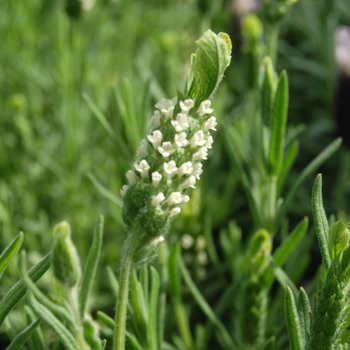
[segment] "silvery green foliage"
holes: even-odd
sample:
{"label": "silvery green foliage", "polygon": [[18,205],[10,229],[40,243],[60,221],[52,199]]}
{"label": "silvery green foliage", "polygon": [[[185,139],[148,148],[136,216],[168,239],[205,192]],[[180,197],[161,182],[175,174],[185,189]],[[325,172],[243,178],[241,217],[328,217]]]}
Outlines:
{"label": "silvery green foliage", "polygon": [[209,99],[214,92],[223,77],[224,72],[230,61],[231,44],[227,35],[222,33],[218,35],[209,30],[197,42],[198,48],[192,58],[188,73],[184,95],[178,92],[178,96],[172,99],[163,99],[155,105],[156,109],[151,119],[151,125],[149,133],[141,142],[133,168],[126,173],[129,184],[123,186],[120,192],[124,199],[123,214],[123,220],[129,230],[138,224],[155,246],[163,240],[163,235],[168,232],[172,220],[181,210],[181,205],[188,202],[190,198],[187,193],[189,188],[194,188],[202,173],[202,161],[207,159],[208,150],[212,148],[213,140],[211,132],[216,130],[216,118],[211,115],[213,110]]}
{"label": "silvery green foliage", "polygon": [[320,282],[313,311],[310,332],[310,341],[308,349],[312,350],[329,349],[336,349],[345,328],[350,308],[350,290],[349,286],[350,272],[350,249],[349,242],[350,234],[345,224],[341,221],[335,222],[330,228],[323,208],[321,188],[322,185],[321,174],[316,179],[313,191],[313,205],[317,235],[321,250],[324,264],[326,268],[326,275],[323,281]]}

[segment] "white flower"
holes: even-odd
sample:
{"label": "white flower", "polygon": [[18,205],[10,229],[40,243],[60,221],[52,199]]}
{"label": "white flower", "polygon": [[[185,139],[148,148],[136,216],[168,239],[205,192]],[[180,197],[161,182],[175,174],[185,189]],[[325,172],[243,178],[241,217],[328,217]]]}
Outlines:
{"label": "white flower", "polygon": [[181,203],[185,203],[189,202],[190,198],[188,195],[182,195],[181,199]]}
{"label": "white flower", "polygon": [[164,237],[162,235],[155,237],[151,242],[151,244],[155,246],[155,247],[160,243],[164,241]]}
{"label": "white flower", "polygon": [[202,167],[202,163],[196,163],[194,166],[193,170],[193,174],[199,181],[200,177],[200,176],[203,172]]}
{"label": "white flower", "polygon": [[172,118],[173,114],[173,111],[175,107],[174,100],[170,100],[162,98],[155,106],[157,108],[162,112],[167,119],[168,119]]}
{"label": "white flower", "polygon": [[126,177],[131,185],[137,184],[136,183],[137,181],[135,173],[131,170],[129,170],[128,172],[127,170]]}
{"label": "white flower", "polygon": [[176,208],[171,209],[169,213],[169,218],[171,218],[177,215],[181,212],[181,209],[178,207],[174,207]]}
{"label": "white flower", "polygon": [[178,170],[178,176],[180,177],[184,175],[188,175],[192,173],[193,169],[193,167],[192,162],[188,161],[190,162],[186,162],[181,165]]}
{"label": "white flower", "polygon": [[188,114],[189,110],[193,108],[194,106],[194,101],[191,99],[187,99],[184,101],[180,101],[179,104],[182,112],[186,114]]}
{"label": "white flower", "polygon": [[153,197],[152,202],[151,201],[152,206],[156,206],[163,202],[165,199],[165,197],[163,193],[161,192],[157,194],[157,195]]}
{"label": "white flower", "polygon": [[200,265],[206,265],[208,261],[207,254],[205,251],[201,251],[198,253],[197,260]]}
{"label": "white flower", "polygon": [[216,118],[213,116],[209,118],[204,124],[204,128],[207,132],[210,129],[216,131],[215,126],[217,125]]}
{"label": "white flower", "polygon": [[120,190],[120,194],[123,198],[127,192],[129,188],[129,186],[127,185],[123,185],[121,189]]}
{"label": "white flower", "polygon": [[178,204],[181,204],[182,202],[182,196],[180,192],[172,192],[169,196],[166,201],[169,207],[170,206]]}
{"label": "white flower", "polygon": [[210,109],[211,101],[209,100],[204,100],[206,101],[202,101],[197,111],[197,112],[201,117],[207,114],[211,114],[214,111],[211,107]]}
{"label": "white flower", "polygon": [[187,135],[185,132],[181,132],[183,133],[177,134],[175,135],[174,139],[175,145],[179,147],[183,147],[187,145],[188,144],[188,140],[186,139]]}
{"label": "white flower", "polygon": [[192,175],[190,176],[179,186],[183,189],[189,188],[190,187],[195,188],[195,184],[196,180],[195,176]]}
{"label": "white flower", "polygon": [[150,168],[150,167],[147,161],[146,160],[142,160],[138,163],[134,163],[134,166],[137,172],[138,171],[140,173],[142,178],[144,178],[148,176],[148,172]]}
{"label": "white flower", "polygon": [[213,139],[214,138],[210,135],[208,138],[207,143],[206,141],[205,147],[209,148],[207,149],[212,149]]}
{"label": "white flower", "polygon": [[205,140],[203,131],[202,130],[198,130],[193,136],[190,141],[191,147],[192,148],[194,148],[198,146],[203,146],[205,145],[207,141]]}
{"label": "white flower", "polygon": [[181,239],[181,244],[183,248],[188,249],[194,244],[194,240],[193,237],[188,234],[184,234]]}
{"label": "white flower", "polygon": [[141,155],[139,156],[144,157],[148,156],[149,152],[148,154],[148,145],[146,140],[144,139],[142,139],[140,143],[140,146],[137,151],[137,155]]}
{"label": "white flower", "polygon": [[173,160],[169,162],[168,163],[164,162],[163,167],[164,170],[167,175],[169,176],[173,175],[177,172],[178,168],[176,166],[175,160],[174,162]]}
{"label": "white flower", "polygon": [[341,26],[336,29],[334,36],[335,48],[335,59],[340,68],[350,77],[350,28],[346,26]]}
{"label": "white flower", "polygon": [[207,148],[205,147],[201,147],[197,152],[193,154],[193,160],[195,161],[203,159],[207,159]]}
{"label": "white flower", "polygon": [[153,146],[156,150],[161,144],[162,140],[162,135],[161,131],[157,130],[156,130],[152,132],[152,135],[148,135],[147,137],[150,142],[150,144],[151,142]]}
{"label": "white flower", "polygon": [[151,118],[151,122],[154,128],[158,128],[161,124],[161,115],[159,111],[157,109],[155,112],[154,110],[154,114]]}
{"label": "white flower", "polygon": [[164,142],[161,147],[158,147],[158,150],[162,155],[165,158],[169,157],[169,156],[175,152],[175,149],[171,143],[172,142]]}
{"label": "white flower", "polygon": [[200,235],[197,237],[196,244],[196,249],[199,250],[204,250],[206,248],[207,244],[206,238],[202,235]]}
{"label": "white flower", "polygon": [[152,183],[154,187],[158,187],[159,183],[162,179],[162,175],[159,172],[155,171],[157,172],[153,172],[151,176],[152,176]]}
{"label": "white flower", "polygon": [[189,128],[189,125],[186,114],[182,113],[178,113],[176,119],[177,120],[172,120],[171,123],[177,132],[181,132]]}

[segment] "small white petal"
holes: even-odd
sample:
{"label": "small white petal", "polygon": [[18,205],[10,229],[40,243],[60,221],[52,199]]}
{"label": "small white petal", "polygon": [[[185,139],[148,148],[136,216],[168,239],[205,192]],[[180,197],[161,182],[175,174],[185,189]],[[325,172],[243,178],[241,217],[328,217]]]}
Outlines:
{"label": "small white petal", "polygon": [[171,119],[173,115],[173,111],[175,107],[173,100],[168,100],[163,98],[154,106],[157,108],[162,112],[167,119]]}
{"label": "small white petal", "polygon": [[169,196],[166,201],[169,207],[170,206],[178,204],[181,204],[182,202],[182,196],[180,192],[172,192]]}
{"label": "small white petal", "polygon": [[204,146],[206,144],[206,140],[205,140],[203,131],[202,130],[198,130],[193,136],[190,141],[191,147],[192,148],[194,148],[200,146]]}
{"label": "small white petal", "polygon": [[151,242],[151,244],[155,246],[155,247],[160,243],[164,241],[164,237],[162,235],[155,237]]}
{"label": "small white petal", "polygon": [[154,114],[151,118],[151,124],[152,124],[154,128],[158,128],[161,124],[161,115],[159,111],[157,109],[155,112],[154,110]]}
{"label": "small white petal", "polygon": [[187,195],[182,195],[181,200],[182,203],[188,203],[190,199],[191,198]]}
{"label": "small white petal", "polygon": [[208,261],[207,254],[205,251],[201,251],[198,253],[197,260],[200,265],[206,265]]}
{"label": "small white petal", "polygon": [[192,175],[190,176],[179,186],[183,189],[189,188],[190,187],[195,188],[195,184],[196,180],[195,176]]}
{"label": "small white petal", "polygon": [[207,159],[207,148],[205,147],[201,147],[197,152],[193,154],[193,160],[195,161],[203,159]]}
{"label": "small white petal", "polygon": [[193,169],[193,167],[192,162],[188,161],[190,162],[186,162],[181,165],[178,170],[178,176],[180,177],[184,175],[188,175],[192,173]]}
{"label": "small white petal", "polygon": [[163,193],[161,192],[157,194],[157,195],[153,197],[152,202],[151,201],[152,206],[156,206],[163,202],[165,199],[165,197]]}
{"label": "small white petal", "polygon": [[214,111],[211,107],[210,109],[211,101],[209,100],[205,100],[204,102],[203,100],[198,109],[197,112],[201,117],[207,114],[210,114]]}
{"label": "small white petal", "polygon": [[188,113],[194,106],[194,101],[191,99],[187,99],[183,101],[180,101],[179,103],[182,113],[188,114]]}
{"label": "small white petal", "polygon": [[207,244],[206,238],[202,235],[200,235],[197,237],[196,244],[196,249],[199,250],[204,250],[206,248]]}
{"label": "small white petal", "polygon": [[142,160],[138,163],[136,163],[134,164],[135,170],[139,172],[142,178],[144,178],[148,176],[148,172],[150,168],[150,167],[147,161],[146,160]]}
{"label": "small white petal", "polygon": [[216,131],[216,130],[215,126],[217,125],[216,118],[213,116],[209,118],[204,124],[204,129],[207,131],[211,129],[212,130]]}
{"label": "small white petal", "polygon": [[209,148],[207,149],[212,149],[213,139],[214,138],[210,135],[208,138],[207,143],[206,141],[205,147]]}
{"label": "small white petal", "polygon": [[148,156],[149,152],[148,154],[148,145],[146,140],[144,139],[142,139],[140,143],[140,146],[137,151],[137,155],[141,155],[139,156],[144,157]]}
{"label": "small white petal", "polygon": [[129,186],[127,185],[123,185],[121,189],[120,190],[120,194],[123,198],[127,192],[129,188]]}
{"label": "small white petal", "polygon": [[152,184],[154,187],[158,187],[159,183],[162,179],[162,175],[159,172],[155,171],[157,172],[153,172],[151,176],[152,176]]}
{"label": "small white petal", "polygon": [[131,170],[129,170],[128,172],[127,170],[126,177],[131,185],[137,184],[136,183],[137,181],[135,173]]}
{"label": "small white petal", "polygon": [[171,209],[169,213],[169,218],[171,218],[177,215],[181,212],[181,209],[178,207],[174,207],[176,208]]}
{"label": "small white petal", "polygon": [[183,132],[179,134],[176,134],[174,138],[174,143],[175,141],[176,146],[180,147],[184,147],[190,142],[186,139],[187,135],[185,132]]}
{"label": "small white petal", "polygon": [[193,170],[193,174],[199,181],[200,177],[200,176],[203,172],[202,168],[202,164],[200,163],[196,163],[194,166]]}
{"label": "small white petal", "polygon": [[189,125],[188,120],[186,114],[182,113],[178,113],[176,119],[177,120],[172,120],[171,123],[177,132],[181,132],[189,128]]}
{"label": "small white petal", "polygon": [[175,149],[171,143],[172,142],[164,142],[161,147],[158,147],[158,150],[162,155],[165,158],[169,157],[169,156],[175,152]]}
{"label": "small white petal", "polygon": [[175,160],[174,162],[173,160],[167,163],[166,162],[163,164],[163,168],[165,172],[168,176],[174,175],[178,170],[178,168],[176,166]]}
{"label": "small white petal", "polygon": [[150,144],[151,142],[153,146],[156,150],[161,144],[162,140],[162,135],[161,131],[157,130],[156,130],[152,132],[152,135],[148,135],[147,137],[150,142]]}

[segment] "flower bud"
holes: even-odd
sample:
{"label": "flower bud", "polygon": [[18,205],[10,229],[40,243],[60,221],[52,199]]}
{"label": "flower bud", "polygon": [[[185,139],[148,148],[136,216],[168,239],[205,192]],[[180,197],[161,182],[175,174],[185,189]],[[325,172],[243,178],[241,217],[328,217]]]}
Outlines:
{"label": "flower bud", "polygon": [[51,265],[52,263],[53,272],[55,277],[63,286],[72,288],[77,285],[80,281],[81,275],[81,271],[80,260],[76,249],[74,244],[71,239],[71,229],[69,223],[64,221],[55,226],[54,231],[54,241],[52,249],[52,258]]}

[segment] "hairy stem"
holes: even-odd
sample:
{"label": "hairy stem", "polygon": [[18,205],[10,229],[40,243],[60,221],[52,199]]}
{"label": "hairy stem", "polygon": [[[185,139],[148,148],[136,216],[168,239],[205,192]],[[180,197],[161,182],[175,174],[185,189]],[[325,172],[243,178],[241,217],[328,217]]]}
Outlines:
{"label": "hairy stem", "polygon": [[128,235],[123,247],[121,261],[121,267],[119,279],[119,294],[116,303],[115,322],[113,344],[113,350],[125,350],[126,315],[127,311],[128,299],[130,280],[133,264],[133,255],[137,243],[138,233],[139,228],[134,228]]}

